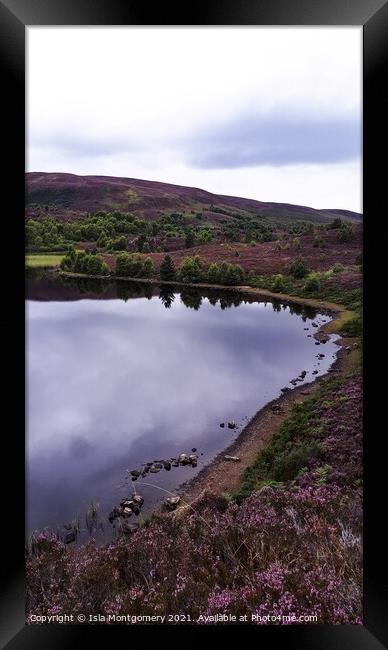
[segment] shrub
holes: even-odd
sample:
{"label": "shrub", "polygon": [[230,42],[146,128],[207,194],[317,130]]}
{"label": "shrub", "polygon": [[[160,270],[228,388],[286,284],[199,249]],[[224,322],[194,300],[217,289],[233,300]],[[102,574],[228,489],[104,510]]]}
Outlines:
{"label": "shrub", "polygon": [[301,279],[305,277],[308,273],[308,268],[306,262],[301,258],[299,258],[293,262],[290,267],[289,272],[295,279]]}
{"label": "shrub", "polygon": [[308,275],[307,280],[304,286],[304,290],[308,292],[318,292],[320,288],[319,276],[317,273],[313,272]]}
{"label": "shrub", "polygon": [[342,219],[338,217],[339,218],[335,218],[328,226],[329,229],[338,229],[342,227],[343,223]]}
{"label": "shrub", "polygon": [[282,274],[277,274],[274,279],[272,287],[272,290],[275,292],[279,292],[283,290],[284,288],[284,279]]}
{"label": "shrub", "polygon": [[343,271],[345,267],[340,263],[335,263],[332,268],[333,273],[339,273]]}
{"label": "shrub", "polygon": [[352,337],[362,336],[363,324],[361,315],[357,315],[345,322],[340,331],[345,335]]}
{"label": "shrub", "polygon": [[351,224],[349,223],[343,223],[337,234],[337,240],[342,243],[350,241],[353,237],[353,228]]}

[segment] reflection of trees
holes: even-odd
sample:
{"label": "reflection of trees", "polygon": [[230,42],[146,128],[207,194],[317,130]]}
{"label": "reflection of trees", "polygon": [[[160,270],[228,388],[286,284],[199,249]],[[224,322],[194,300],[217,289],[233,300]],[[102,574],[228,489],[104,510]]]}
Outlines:
{"label": "reflection of trees", "polygon": [[191,308],[198,311],[202,303],[202,294],[194,289],[188,289],[186,290],[182,290],[180,296],[182,302],[186,307]]}
{"label": "reflection of trees", "polygon": [[207,297],[210,304],[214,306],[219,302],[222,310],[229,308],[233,306],[237,307],[243,302],[243,298],[239,293],[231,291],[216,292],[216,291],[209,290],[204,293],[204,297]]}
{"label": "reflection of trees", "polygon": [[116,284],[117,297],[125,302],[129,299],[137,297],[144,297],[150,300],[155,294],[155,289],[151,283],[140,283],[124,281],[117,281]]}
{"label": "reflection of trees", "polygon": [[173,289],[170,287],[162,287],[159,294],[159,298],[164,306],[168,309],[170,308],[175,299],[175,295]]}
{"label": "reflection of trees", "polygon": [[282,306],[280,302],[276,300],[275,299],[272,303],[273,311],[276,312],[280,312],[282,307]]}
{"label": "reflection of trees", "polygon": [[237,307],[242,303],[242,299],[240,298],[238,294],[224,294],[220,299],[220,306],[222,310],[229,308],[233,307],[231,306]]}
{"label": "reflection of trees", "polygon": [[43,269],[38,267],[27,267],[29,266],[25,267],[25,275],[26,279],[36,280],[40,280],[41,279],[45,276],[45,273]]}
{"label": "reflection of trees", "polygon": [[97,295],[100,295],[106,292],[108,287],[110,283],[98,279],[92,278],[77,278],[76,281],[77,286],[80,293],[87,293],[85,294],[93,293]]}
{"label": "reflection of trees", "polygon": [[147,283],[143,285],[143,291],[144,297],[148,299],[149,300],[151,300],[153,296],[153,287],[151,283]]}
{"label": "reflection of trees", "polygon": [[303,314],[306,318],[314,320],[316,318],[317,314],[317,310],[310,306],[306,305],[303,309]]}
{"label": "reflection of trees", "polygon": [[134,297],[134,286],[126,282],[123,282],[117,281],[116,284],[117,297],[125,302],[129,299],[133,297]]}

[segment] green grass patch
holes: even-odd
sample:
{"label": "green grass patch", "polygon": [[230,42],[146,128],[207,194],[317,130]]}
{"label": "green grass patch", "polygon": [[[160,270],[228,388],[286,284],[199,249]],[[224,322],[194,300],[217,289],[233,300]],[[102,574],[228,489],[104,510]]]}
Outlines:
{"label": "green grass patch", "polygon": [[49,268],[54,267],[59,265],[64,256],[63,254],[28,254],[25,259],[25,263],[26,267],[31,268]]}

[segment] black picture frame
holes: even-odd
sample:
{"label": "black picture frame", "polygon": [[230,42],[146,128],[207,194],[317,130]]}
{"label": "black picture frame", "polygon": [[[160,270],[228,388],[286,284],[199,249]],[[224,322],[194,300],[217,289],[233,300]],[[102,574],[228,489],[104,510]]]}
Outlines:
{"label": "black picture frame", "polygon": [[[2,555],[2,568],[5,578],[0,597],[0,645],[10,649],[80,647],[90,635],[115,635],[124,629],[119,627],[26,626],[24,610],[24,476],[25,472],[24,407],[24,240],[25,104],[25,27],[36,25],[275,25],[363,25],[364,39],[364,96],[363,117],[364,205],[366,276],[367,287],[374,273],[373,264],[378,260],[377,241],[373,241],[372,224],[383,215],[387,167],[377,153],[384,149],[387,109],[383,94],[386,83],[388,14],[388,4],[382,0],[282,0],[223,0],[200,0],[180,8],[160,3],[154,7],[140,2],[109,0],[0,0],[0,59],[3,64],[1,109],[3,114],[3,207],[12,222],[12,245],[5,269],[12,269],[12,295],[5,295],[12,305],[3,321],[4,352],[10,352],[9,369],[16,372],[3,391],[3,415],[11,414],[10,426],[4,427],[2,477],[5,482],[2,492],[6,523],[3,539],[6,547]],[[319,650],[373,650],[388,646],[387,586],[384,569],[386,550],[383,514],[374,505],[382,503],[385,460],[379,449],[384,423],[377,428],[365,424],[365,475],[364,626],[259,626],[249,630],[265,648],[273,643],[291,647]],[[373,394],[369,387],[365,398],[366,414],[365,423],[383,398],[374,385]],[[367,292],[366,309],[369,317],[365,323],[366,341],[373,339],[371,318],[368,309],[369,299]],[[240,637],[249,629],[227,626],[227,634]],[[364,375],[369,383],[372,379],[368,353],[364,358]],[[207,628],[190,628],[190,637],[215,632]],[[137,630],[146,642],[155,629],[145,627]],[[136,630],[124,628],[130,642]],[[5,465],[11,469],[11,480],[5,477]],[[217,635],[226,629],[216,628]],[[172,632],[185,630],[176,627]],[[158,627],[158,636],[164,631]]]}

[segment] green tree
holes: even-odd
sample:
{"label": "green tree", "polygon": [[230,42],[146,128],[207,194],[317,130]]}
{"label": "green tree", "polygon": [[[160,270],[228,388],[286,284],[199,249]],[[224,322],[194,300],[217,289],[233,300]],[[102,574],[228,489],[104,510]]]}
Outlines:
{"label": "green tree", "polygon": [[117,254],[116,261],[116,267],[115,271],[117,276],[121,277],[125,277],[129,275],[129,254],[125,252],[124,252]]}
{"label": "green tree", "polygon": [[306,282],[304,287],[305,291],[310,292],[308,293],[318,292],[320,288],[320,286],[319,275],[315,272],[311,272],[307,277]]}
{"label": "green tree", "polygon": [[202,278],[202,267],[200,259],[197,255],[196,257],[186,257],[183,261],[180,267],[179,274],[179,278],[182,282],[193,283],[200,282]]}
{"label": "green tree", "polygon": [[76,253],[76,257],[74,263],[74,271],[80,273],[86,273],[87,271],[87,256],[86,252],[83,250]]}
{"label": "green tree", "polygon": [[143,266],[142,275],[146,278],[152,277],[155,273],[155,269],[154,264],[151,258],[147,257],[143,262]]}
{"label": "green tree", "polygon": [[160,279],[166,281],[172,281],[176,279],[176,271],[174,263],[170,255],[165,255],[164,259],[160,267]]}
{"label": "green tree", "polygon": [[219,284],[220,282],[220,268],[218,264],[214,263],[209,266],[207,273],[207,279],[209,283],[215,284]]}
{"label": "green tree", "polygon": [[301,279],[305,277],[308,273],[308,268],[306,262],[300,257],[292,263],[289,269],[289,273],[296,279]]}
{"label": "green tree", "polygon": [[127,247],[127,238],[123,235],[111,241],[111,248],[113,248],[113,250],[120,251],[125,251]]}
{"label": "green tree", "polygon": [[108,240],[106,233],[103,231],[102,231],[99,236],[96,244],[98,249],[99,248],[105,248],[107,244],[107,240]]}
{"label": "green tree", "polygon": [[192,230],[189,230],[186,235],[185,242],[185,246],[186,248],[190,248],[194,246],[195,244],[195,239],[194,234]]}
{"label": "green tree", "polygon": [[91,275],[100,275],[101,273],[103,261],[101,257],[97,255],[88,255],[86,259],[86,272]]}

